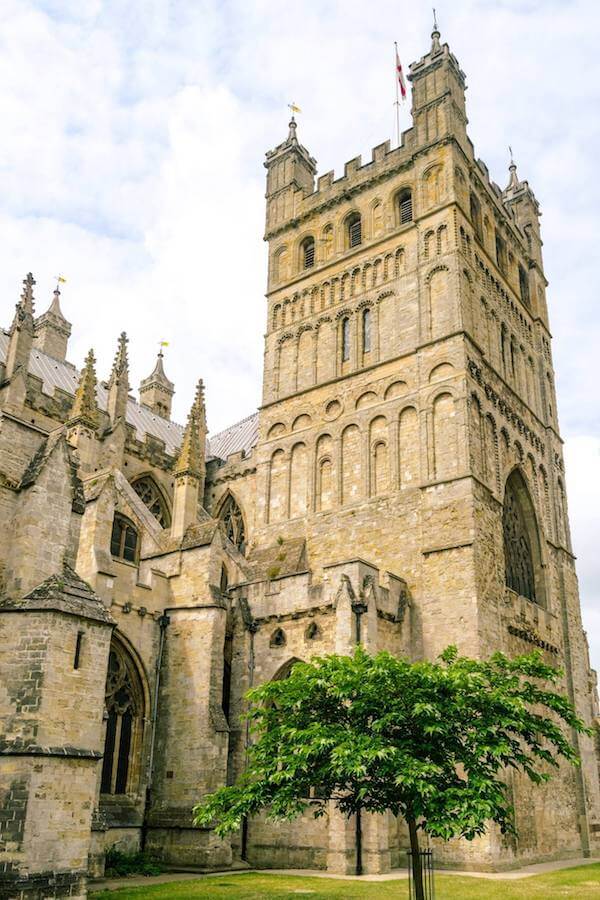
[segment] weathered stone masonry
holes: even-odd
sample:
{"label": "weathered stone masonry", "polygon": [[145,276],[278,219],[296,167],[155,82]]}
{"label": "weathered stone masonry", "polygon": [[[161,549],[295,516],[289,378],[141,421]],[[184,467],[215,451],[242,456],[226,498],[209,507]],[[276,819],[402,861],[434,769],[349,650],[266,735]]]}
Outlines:
{"label": "weathered stone masonry", "polygon": [[[249,686],[287,675],[294,661],[327,652],[351,652],[356,642],[413,658],[434,657],[451,642],[467,654],[520,653],[536,647],[565,671],[564,688],[587,723],[598,717],[595,673],[590,669],[570,539],[536,197],[511,163],[507,189],[494,184],[466,134],[465,75],[436,30],[430,52],[411,67],[413,124],[397,147],[377,145],[369,162],[351,159],[340,178],[317,174],[316,161],[299,142],[294,119],[286,140],[267,154],[266,238],[269,250],[263,395],[259,413],[208,439],[202,382],[183,429],[170,419],[174,386],[166,376],[161,352],[136,401],[130,393],[127,337],[122,333],[108,382],[98,382],[91,350],[80,373],[66,359],[71,326],[62,313],[58,288],[46,313],[35,317],[33,276],[27,275],[11,327],[0,334],[0,891],[6,897],[85,897],[87,874],[102,872],[107,847],[150,849],[171,863],[225,867],[242,859],[252,865],[326,868],[340,872],[379,872],[401,863],[407,842],[404,824],[389,816],[364,816],[358,826],[335,812],[275,826],[260,816],[229,841],[192,826],[192,806],[207,793],[234,780],[244,768],[249,733],[241,715]],[[509,777],[520,837],[489,836],[436,848],[439,861],[455,866],[496,869],[544,859],[585,856],[600,849],[600,802],[597,743],[580,736],[581,769],[562,768],[547,788]],[[361,833],[362,860],[357,860],[357,826]]]}

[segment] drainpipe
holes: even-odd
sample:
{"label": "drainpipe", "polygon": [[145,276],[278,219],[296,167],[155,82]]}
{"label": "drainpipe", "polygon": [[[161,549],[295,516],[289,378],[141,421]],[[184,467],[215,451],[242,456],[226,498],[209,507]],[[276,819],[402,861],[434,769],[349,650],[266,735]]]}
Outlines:
{"label": "drainpipe", "polygon": [[[249,690],[253,685],[255,662],[254,636],[257,630],[257,624],[253,621],[248,626],[250,637],[248,670],[249,676]],[[242,820],[241,841],[240,855],[242,860],[247,861],[249,822],[248,816],[244,816]],[[246,767],[248,760],[248,752],[250,741],[250,722],[246,719],[245,734],[245,761]]]}
{"label": "drainpipe", "polygon": [[[355,815],[355,830],[356,852],[356,862],[355,875],[363,875],[362,846],[362,834],[361,811],[359,808]],[[355,615],[356,628],[355,633],[355,646],[361,645],[361,617],[367,610],[367,605],[360,601],[352,603],[352,609]]]}
{"label": "drainpipe", "polygon": [[144,851],[146,847],[148,827],[147,820],[150,807],[154,767],[154,756],[156,736],[157,717],[161,667],[167,626],[171,623],[169,616],[164,611],[158,620],[160,629],[159,646],[155,671],[155,682],[152,707],[152,725],[148,769],[148,778],[145,795],[145,801],[141,837],[141,850]]}

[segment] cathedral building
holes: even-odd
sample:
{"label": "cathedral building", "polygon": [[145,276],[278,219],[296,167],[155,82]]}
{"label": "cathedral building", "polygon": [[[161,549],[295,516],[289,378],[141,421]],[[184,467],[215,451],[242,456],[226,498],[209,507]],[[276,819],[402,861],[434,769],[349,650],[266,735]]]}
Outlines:
{"label": "cathedral building", "polygon": [[[208,437],[202,381],[183,428],[170,420],[173,392],[161,353],[134,400],[129,380],[127,336],[121,335],[108,381],[98,380],[92,350],[80,372],[66,359],[71,326],[61,311],[58,289],[47,311],[36,316],[34,278],[27,275],[11,326],[0,335],[0,893],[1,897],[85,897],[87,877],[102,872],[106,848],[151,850],[170,865],[221,868],[237,865],[384,872],[405,862],[406,825],[392,816],[363,815],[359,828],[332,808],[327,816],[274,824],[260,815],[227,841],[191,824],[194,803],[243,772],[249,735],[241,715],[247,689],[266,680],[285,677],[294,661],[330,652],[351,653],[356,643],[416,659],[434,658],[450,643],[467,655],[518,654],[540,647],[546,660],[564,670],[563,688],[588,725],[598,717],[595,678],[589,664],[570,539],[537,200],[511,163],[507,188],[495,185],[467,135],[464,72],[435,29],[430,52],[411,66],[412,124],[397,147],[379,144],[368,161],[350,159],[342,176],[316,175],[316,161],[300,142],[293,118],[286,139],[266,155],[266,238],[269,249],[263,391],[260,410],[223,432]],[[576,740],[582,767],[562,766],[547,786],[534,787],[517,773],[507,774],[519,832],[517,839],[492,830],[481,839],[434,845],[439,865],[491,870],[600,852],[599,757],[594,739],[581,734]]]}

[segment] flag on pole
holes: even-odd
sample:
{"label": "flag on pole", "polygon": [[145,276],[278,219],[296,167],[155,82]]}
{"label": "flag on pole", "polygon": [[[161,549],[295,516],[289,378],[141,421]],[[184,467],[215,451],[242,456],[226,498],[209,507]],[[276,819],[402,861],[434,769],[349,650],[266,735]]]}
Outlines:
{"label": "flag on pole", "polygon": [[401,63],[399,57],[396,43],[396,67],[397,77],[401,95],[403,100],[406,100],[407,92]]}

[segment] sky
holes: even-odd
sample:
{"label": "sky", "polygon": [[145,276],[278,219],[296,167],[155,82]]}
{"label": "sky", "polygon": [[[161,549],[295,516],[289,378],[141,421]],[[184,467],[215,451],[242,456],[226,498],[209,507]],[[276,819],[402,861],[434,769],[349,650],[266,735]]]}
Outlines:
{"label": "sky", "polygon": [[[265,324],[264,153],[286,137],[290,101],[300,105],[298,136],[318,162],[319,172],[342,174],[344,163],[394,135],[394,39],[405,68],[429,50],[432,14],[429,4],[403,0],[311,0],[295,3],[263,0],[0,0],[0,323],[9,326],[25,272],[35,273],[38,314],[49,304],[57,273],[66,276],[61,307],[74,326],[69,355],[78,367],[91,345],[97,353],[99,377],[108,377],[119,331],[127,331],[133,386],[151,371],[160,340],[169,341],[164,367],[175,384],[174,419],[184,421],[199,376],[206,384],[209,428],[214,432],[251,413],[260,402],[263,333]],[[600,313],[596,270],[600,240],[600,52],[600,6],[591,0],[454,0],[437,4],[439,29],[467,75],[469,132],[478,154],[502,188],[507,183],[508,145],[512,145],[520,178],[528,179],[540,203],[561,428],[564,439],[573,544],[577,555],[584,616],[595,666],[600,668],[600,412],[596,388],[600,343]],[[410,128],[409,102],[401,109],[401,128]]]}

